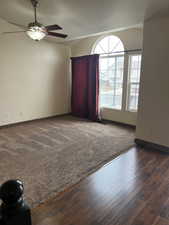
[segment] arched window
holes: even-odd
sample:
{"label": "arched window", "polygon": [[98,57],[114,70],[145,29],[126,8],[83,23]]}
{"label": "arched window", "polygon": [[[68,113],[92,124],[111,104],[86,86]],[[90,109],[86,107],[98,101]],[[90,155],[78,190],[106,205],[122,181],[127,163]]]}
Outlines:
{"label": "arched window", "polygon": [[104,107],[122,110],[122,103],[123,85],[123,81],[124,59],[124,47],[122,41],[116,36],[112,35],[110,36],[104,37],[104,38],[98,41],[94,47],[93,52],[93,53],[98,54],[100,54],[100,107]]}
{"label": "arched window", "polygon": [[94,47],[93,52],[96,54],[103,54],[108,55],[106,54],[112,55],[117,54],[118,51],[120,53],[123,54],[124,48],[122,41],[116,36],[112,35],[110,36],[105,37],[98,41],[97,42],[95,46]]}

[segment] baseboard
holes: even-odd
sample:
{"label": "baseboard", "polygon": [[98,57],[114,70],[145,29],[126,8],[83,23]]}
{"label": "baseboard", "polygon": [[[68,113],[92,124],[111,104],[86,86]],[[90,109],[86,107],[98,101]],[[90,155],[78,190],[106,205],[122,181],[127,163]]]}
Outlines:
{"label": "baseboard", "polygon": [[105,119],[101,119],[101,121],[100,122],[104,124],[109,123],[110,123],[122,126],[124,127],[124,126],[129,128],[136,129],[136,126],[134,125],[124,123],[120,122],[118,122],[110,120]]}
{"label": "baseboard", "polygon": [[30,122],[42,120],[51,119],[53,118],[67,116],[72,114],[70,113],[66,113],[64,114],[56,115],[40,118],[39,118],[31,120],[23,121],[9,124],[3,125],[0,126],[0,130],[2,128],[5,128],[15,126],[21,124],[25,124]]}
{"label": "baseboard", "polygon": [[136,138],[135,141],[135,143],[139,146],[146,148],[160,151],[169,153],[169,147],[168,147],[161,145],[146,141],[139,139]]}

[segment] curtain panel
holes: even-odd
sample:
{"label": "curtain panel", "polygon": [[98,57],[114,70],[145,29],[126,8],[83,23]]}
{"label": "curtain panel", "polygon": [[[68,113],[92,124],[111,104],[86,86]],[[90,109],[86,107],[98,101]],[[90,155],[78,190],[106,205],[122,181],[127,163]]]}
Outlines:
{"label": "curtain panel", "polygon": [[100,55],[96,54],[95,55],[91,55],[71,58],[72,62],[72,96],[71,103],[72,111],[72,115],[80,117],[89,119],[93,121],[95,121],[99,120],[99,56]]}

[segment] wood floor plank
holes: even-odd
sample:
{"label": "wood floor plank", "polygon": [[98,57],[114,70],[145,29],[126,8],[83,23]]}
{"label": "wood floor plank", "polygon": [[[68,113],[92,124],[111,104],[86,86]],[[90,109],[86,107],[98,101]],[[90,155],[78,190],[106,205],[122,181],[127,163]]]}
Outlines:
{"label": "wood floor plank", "polygon": [[154,225],[169,225],[169,220],[163,218],[159,216],[160,217],[157,217],[153,224]]}
{"label": "wood floor plank", "polygon": [[169,154],[141,149],[136,147],[131,149],[114,160],[76,185],[61,193],[37,208],[33,209],[32,214],[34,225],[115,225],[169,225]]}

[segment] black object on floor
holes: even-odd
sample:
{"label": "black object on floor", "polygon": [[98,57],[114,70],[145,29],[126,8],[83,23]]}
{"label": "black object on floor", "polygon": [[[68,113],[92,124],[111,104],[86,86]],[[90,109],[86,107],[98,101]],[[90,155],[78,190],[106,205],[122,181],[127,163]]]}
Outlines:
{"label": "black object on floor", "polygon": [[19,180],[9,180],[0,186],[0,198],[2,201],[2,203],[0,207],[0,225],[20,225],[18,224],[27,225],[31,225],[31,212],[29,207],[25,201],[23,199],[23,194],[24,190],[23,183]]}

